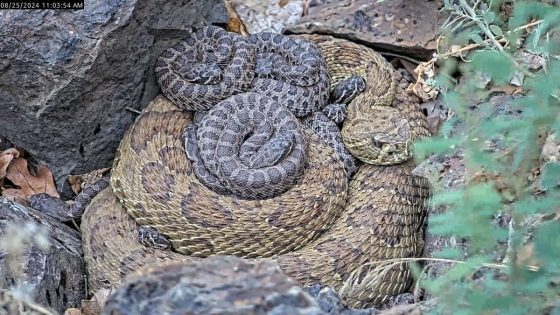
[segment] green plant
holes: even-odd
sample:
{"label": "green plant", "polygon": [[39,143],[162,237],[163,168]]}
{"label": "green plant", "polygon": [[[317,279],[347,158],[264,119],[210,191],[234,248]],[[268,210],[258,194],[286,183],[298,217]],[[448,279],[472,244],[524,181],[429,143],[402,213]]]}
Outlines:
{"label": "green plant", "polygon": [[[559,132],[560,92],[560,7],[540,1],[446,1],[443,9],[449,16],[443,28],[443,46],[449,52],[435,56],[440,64],[440,71],[433,83],[443,94],[445,102],[455,115],[444,125],[439,135],[417,144],[414,149],[419,158],[458,150],[462,152],[467,170],[467,184],[458,190],[435,193],[433,204],[447,206],[447,212],[430,218],[429,229],[432,233],[460,238],[466,241],[466,252],[458,248],[445,248],[436,255],[441,258],[462,263],[451,266],[442,277],[421,280],[420,285],[437,298],[437,306],[432,312],[446,314],[536,314],[543,313],[560,314],[560,217],[540,224],[529,224],[535,217],[550,218],[560,211],[560,163],[548,162],[540,171],[540,176],[534,177],[541,165],[540,154],[546,134],[555,131]],[[491,87],[498,90],[514,80],[522,82],[523,92],[513,97],[509,110],[520,115],[513,117],[495,116],[496,108],[488,101]],[[523,62],[522,56],[528,54],[543,62],[538,70]],[[494,218],[501,214],[511,218],[509,224],[499,225]],[[457,132],[457,124],[468,126]],[[477,104],[476,116],[470,108]],[[454,77],[458,72],[463,76],[460,80]]]}

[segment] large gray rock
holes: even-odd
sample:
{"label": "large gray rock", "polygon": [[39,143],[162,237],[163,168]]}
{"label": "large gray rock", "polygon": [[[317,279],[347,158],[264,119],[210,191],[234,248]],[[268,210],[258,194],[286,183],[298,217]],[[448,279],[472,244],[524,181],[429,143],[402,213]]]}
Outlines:
{"label": "large gray rock", "polygon": [[440,4],[436,1],[423,1],[393,0],[384,2],[368,0],[325,0],[321,1],[311,1],[308,15],[286,28],[286,33],[315,33],[331,35],[344,38],[375,47],[397,52],[417,58],[430,58],[436,47],[436,38],[444,18],[438,11]]}
{"label": "large gray rock", "polygon": [[221,0],[192,1],[188,0],[156,1],[146,0],[92,0],[87,2],[83,11],[0,11],[0,126],[0,134],[16,145],[29,151],[36,159],[49,165],[54,174],[59,190],[68,185],[65,176],[69,174],[80,174],[98,168],[109,166],[122,135],[136,115],[126,107],[141,109],[159,92],[153,73],[153,66],[156,58],[163,50],[188,34],[192,26],[214,23],[226,23],[227,15]]}
{"label": "large gray rock", "polygon": [[[20,273],[14,269],[14,253],[10,251],[11,255],[7,255],[7,252],[0,252],[0,282],[2,288],[11,287],[18,283],[23,283],[28,287],[32,288],[31,298],[41,306],[53,309],[60,313],[69,307],[79,307],[81,302],[85,297],[85,267],[82,250],[80,234],[75,230],[44,214],[11,202],[0,196],[0,239],[6,245],[6,241],[17,251],[13,246],[22,247],[21,243],[12,244],[23,238],[14,235],[15,231],[8,229],[16,224],[28,224],[26,227],[35,226],[30,224],[35,224],[48,227],[48,235],[46,239],[49,244],[49,248],[45,250],[36,245],[26,247],[20,257],[16,259],[18,268],[21,266]],[[31,228],[25,238],[34,238],[36,229]],[[16,232],[26,232],[24,228]],[[4,246],[6,250],[11,246]]]}
{"label": "large gray rock", "polygon": [[223,314],[234,315],[267,314],[319,315],[324,314],[314,299],[305,292],[295,281],[284,274],[274,261],[262,260],[254,263],[232,256],[215,256],[188,263],[174,263],[153,268],[148,267],[128,277],[124,284],[111,295],[104,306],[104,315],[145,314]]}

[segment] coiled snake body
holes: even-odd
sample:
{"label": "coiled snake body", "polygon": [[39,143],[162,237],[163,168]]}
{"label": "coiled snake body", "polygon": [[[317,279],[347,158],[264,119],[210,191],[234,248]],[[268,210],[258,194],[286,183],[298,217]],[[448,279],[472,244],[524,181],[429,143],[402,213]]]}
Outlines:
{"label": "coiled snake body", "polygon": [[[346,281],[357,281],[362,284],[340,293],[348,305],[358,307],[383,304],[390,296],[403,292],[410,283],[410,275],[406,264],[398,264],[382,274],[372,269],[376,261],[393,258],[417,256],[422,248],[423,220],[430,189],[426,179],[412,175],[413,162],[392,166],[362,165],[349,183],[344,165],[335,150],[310,130],[298,127],[292,115],[299,116],[310,107],[286,113],[273,98],[251,93],[221,99],[198,123],[193,124],[191,114],[180,109],[193,100],[176,105],[159,96],[143,112],[124,137],[118,149],[111,176],[112,192],[106,189],[94,199],[84,214],[82,226],[85,258],[88,266],[90,286],[94,289],[109,286],[117,286],[125,275],[145,265],[175,260],[188,260],[215,254],[230,254],[247,258],[270,257],[278,262],[285,272],[303,284],[321,283],[340,289]],[[143,246],[136,241],[136,224],[151,226],[170,239],[174,252]],[[200,175],[209,174],[216,177],[229,176],[228,180],[218,180],[230,194],[220,194],[215,187],[208,187],[199,180]],[[198,80],[205,76],[215,79],[221,75],[205,74],[196,66],[182,71]],[[178,86],[165,92],[171,100],[180,99],[189,89]],[[267,195],[266,190],[242,188],[248,183],[271,185],[274,194]],[[287,47],[306,56],[306,45]],[[323,108],[328,97],[321,96],[316,109]],[[158,80],[165,83],[170,74],[162,73]],[[286,174],[294,174],[286,183],[279,183]],[[289,67],[284,67],[286,79],[291,77]],[[342,48],[351,43],[332,42]],[[412,136],[422,136],[422,132],[412,130]],[[278,99],[291,99],[283,94],[278,94]],[[179,58],[165,53],[162,58]],[[277,64],[285,63],[270,56]],[[242,140],[230,145],[228,140]],[[330,53],[320,45],[323,54]],[[220,70],[228,67],[217,63]],[[192,163],[185,152],[194,157]],[[291,57],[281,54],[289,62]],[[328,38],[321,45],[327,45]]]}

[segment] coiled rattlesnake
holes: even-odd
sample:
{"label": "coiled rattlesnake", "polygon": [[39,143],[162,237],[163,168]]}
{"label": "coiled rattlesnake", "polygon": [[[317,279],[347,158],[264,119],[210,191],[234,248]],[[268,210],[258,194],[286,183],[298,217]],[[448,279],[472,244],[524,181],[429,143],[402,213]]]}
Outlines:
{"label": "coiled rattlesnake", "polygon": [[[378,282],[372,282],[363,266],[385,259],[417,256],[422,248],[423,221],[430,189],[426,179],[412,175],[413,161],[393,166],[362,165],[349,183],[342,162],[335,151],[307,128],[301,131],[306,144],[307,159],[301,176],[286,192],[266,199],[242,199],[235,196],[220,195],[200,182],[193,171],[193,165],[184,152],[183,129],[192,123],[192,116],[160,96],[147,107],[126,134],[119,147],[112,172],[111,183],[114,195],[107,189],[94,199],[84,214],[82,226],[85,256],[88,267],[90,285],[94,289],[109,286],[117,286],[126,274],[144,265],[176,260],[188,260],[215,254],[230,254],[248,258],[269,257],[276,260],[285,272],[303,284],[320,283],[340,288],[352,273],[358,272],[362,280],[367,282],[359,291],[342,297],[350,306],[359,307],[383,304],[390,296],[403,292],[411,282],[406,264],[397,265],[381,276]],[[149,225],[169,237],[175,252],[142,246],[136,240],[135,224]],[[389,141],[399,138],[394,136],[387,139],[368,138],[381,143],[379,152],[387,156],[397,147]],[[411,138],[423,135],[423,123],[409,124],[403,116]],[[348,118],[361,104],[357,97],[349,105]],[[332,45],[342,48],[355,44],[333,40]],[[200,73],[202,68],[197,66],[183,71]],[[376,85],[365,77],[369,87]],[[380,122],[369,115],[372,124]],[[374,126],[378,132],[385,126]],[[395,133],[395,129],[388,129],[387,133]],[[412,119],[422,118],[413,114]],[[328,38],[321,45],[329,43]]]}

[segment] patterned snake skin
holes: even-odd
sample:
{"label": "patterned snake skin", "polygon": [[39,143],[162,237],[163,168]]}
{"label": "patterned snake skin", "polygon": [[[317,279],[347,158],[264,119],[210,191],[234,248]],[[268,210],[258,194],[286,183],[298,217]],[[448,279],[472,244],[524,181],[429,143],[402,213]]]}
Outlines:
{"label": "patterned snake skin", "polygon": [[[190,116],[174,107],[171,111],[165,107],[167,111],[163,113],[149,112],[141,116],[121,142],[112,170],[111,185],[115,193],[138,224],[151,226],[168,237],[175,251],[196,256],[206,256],[212,254],[228,254],[246,257],[268,256],[297,249],[318,236],[318,232],[312,234],[308,231],[323,231],[340,215],[345,203],[348,184],[343,166],[334,150],[309,131],[302,131],[307,143],[307,161],[305,171],[294,186],[284,193],[269,199],[251,200],[218,194],[201,183],[193,172],[193,166],[184,151],[184,144],[181,138],[184,126],[191,124]],[[307,227],[301,230],[300,225]]]}
{"label": "patterned snake skin", "polygon": [[323,112],[319,111],[312,114],[302,119],[303,125],[317,134],[330,146],[336,151],[343,162],[348,177],[350,177],[354,174],[358,167],[358,162],[356,158],[350,154],[344,145],[340,130],[336,123],[336,121]]}
{"label": "patterned snake skin", "polygon": [[232,95],[251,90],[267,96],[289,109],[298,117],[302,117],[323,107],[328,99],[330,90],[327,68],[317,47],[311,42],[272,33],[259,33],[246,38],[214,26],[207,26],[194,33],[183,41],[164,51],[156,63],[155,74],[164,94],[178,106],[187,110],[202,110],[211,108],[220,101]]}
{"label": "patterned snake skin", "polygon": [[302,173],[306,157],[306,146],[300,123],[290,111],[268,97],[254,93],[243,93],[227,99],[219,103],[206,114],[197,128],[192,124],[187,127],[187,141],[185,145],[188,157],[194,162],[194,170],[199,180],[207,186],[222,194],[233,194],[241,198],[254,199],[267,199],[283,193],[294,185]]}
{"label": "patterned snake skin", "polygon": [[194,33],[189,37],[164,51],[157,61],[155,67],[155,75],[164,95],[180,107],[187,110],[197,110],[210,109],[218,102],[232,95],[248,90],[253,80],[255,65],[254,59],[256,54],[255,48],[244,38],[217,27],[205,27]]}
{"label": "patterned snake skin", "polygon": [[[321,57],[321,53],[313,43],[299,38],[292,38],[278,34],[270,33],[260,33],[249,36],[249,40],[257,47],[258,56],[257,63],[256,78],[253,83],[253,91],[266,95],[285,106],[298,117],[303,117],[322,108],[326,103],[329,97],[330,87],[327,66]],[[293,61],[293,65],[288,65],[283,60]],[[280,59],[284,62],[276,62]]]}
{"label": "patterned snake skin", "polygon": [[299,35],[316,43],[328,65],[331,78],[331,85],[335,86],[340,82],[356,74],[366,80],[366,87],[364,92],[355,97],[349,104],[341,133],[345,145],[352,155],[369,164],[382,165],[388,165],[397,164],[408,160],[412,157],[411,145],[414,140],[430,135],[424,120],[419,124],[416,118],[425,119],[419,116],[409,117],[398,109],[391,106],[395,98],[395,88],[394,69],[383,57],[370,48],[330,36],[318,35]]}
{"label": "patterned snake skin", "polygon": [[[350,181],[341,158],[327,142],[309,129],[289,126],[283,130],[272,123],[263,123],[256,111],[243,111],[244,117],[225,120],[222,114],[236,112],[240,104],[250,103],[260,106],[260,99],[265,97],[250,93],[221,99],[215,103],[225,100],[193,123],[191,113],[182,111],[179,107],[198,108],[184,103],[173,104],[160,96],[146,108],[124,137],[118,149],[111,176],[111,190],[105,190],[93,200],[83,217],[82,228],[85,255],[91,288],[116,287],[127,274],[143,266],[171,261],[200,259],[209,255],[224,254],[254,259],[270,257],[278,262],[284,272],[304,285],[319,283],[340,289],[356,272],[364,282],[359,288],[341,296],[350,307],[365,307],[384,304],[390,297],[406,290],[411,280],[407,264],[397,264],[382,274],[373,268],[377,261],[402,257],[417,257],[423,248],[423,227],[430,188],[427,180],[411,174],[413,161],[391,166],[361,165]],[[235,182],[235,167],[223,170],[236,164],[279,165],[297,149],[288,140],[304,142],[305,165],[297,180],[284,192],[266,199],[250,199],[237,196],[241,181],[224,187],[236,194],[224,195],[203,184],[196,174],[198,161],[217,174],[231,172]],[[136,225],[149,225],[169,238],[174,251],[142,246],[137,239]],[[414,113],[418,108],[409,104],[390,107],[392,99],[388,98],[386,107],[400,114],[400,119],[423,119]],[[327,61],[332,80],[343,80],[358,73],[352,68],[345,78],[335,76],[337,67],[329,56],[331,50],[323,48],[330,42],[326,40],[320,43],[321,52]],[[387,83],[387,77],[380,76],[376,81],[367,80],[366,99],[370,99],[372,90],[384,94],[383,89],[374,86]],[[292,118],[281,109],[273,109],[273,101],[262,103],[264,112],[274,112],[289,123]],[[214,80],[216,76],[197,66],[183,71]],[[219,157],[239,151],[238,157],[227,156],[209,163],[205,161],[215,149],[224,150]],[[345,128],[359,104],[360,94],[350,102]],[[239,178],[255,181],[273,181],[272,177],[245,174]],[[332,40],[331,44],[343,52],[350,43]],[[247,144],[226,145],[226,139],[243,139]],[[254,145],[261,136],[268,135],[259,150]],[[254,68],[263,73],[267,67],[262,63]],[[420,129],[426,123],[417,123],[408,129]],[[274,56],[268,56],[272,63],[283,64]],[[379,282],[370,282],[371,275],[379,275]],[[238,132],[223,131],[221,135],[215,135],[216,128]],[[192,152],[191,141],[197,144],[198,152]],[[371,117],[370,124],[380,123],[376,117]],[[220,126],[211,126],[221,117]],[[186,155],[195,155],[194,164]],[[251,127],[257,132],[246,134]],[[388,158],[387,150],[380,150]],[[392,126],[388,120],[383,126]],[[260,197],[264,192],[254,192]]]}

